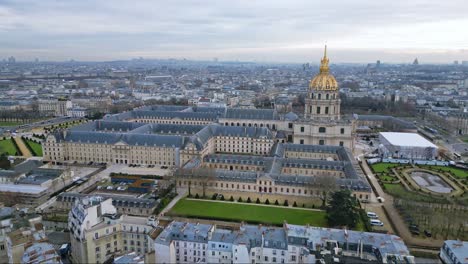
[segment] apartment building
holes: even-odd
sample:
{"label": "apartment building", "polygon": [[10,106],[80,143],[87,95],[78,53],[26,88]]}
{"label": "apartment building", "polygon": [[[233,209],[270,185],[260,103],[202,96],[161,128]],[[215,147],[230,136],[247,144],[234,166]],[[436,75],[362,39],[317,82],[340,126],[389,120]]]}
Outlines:
{"label": "apartment building", "polygon": [[72,256],[73,261],[80,263],[103,263],[112,257],[119,256],[127,253],[134,252],[144,255],[153,250],[153,242],[149,239],[148,235],[157,224],[154,218],[143,217],[124,215],[118,213],[116,207],[112,205],[112,199],[107,199],[100,196],[92,196],[77,200],[69,214],[69,225],[71,240]]}
{"label": "apartment building", "polygon": [[314,263],[319,259],[329,259],[336,258],[355,263],[393,263],[398,262],[415,263],[402,239],[394,235],[303,226],[285,224],[281,227],[273,227],[246,225],[242,224],[239,228],[228,229],[224,228],[219,228],[215,225],[174,221],[166,227],[154,241],[156,263],[285,263]]}

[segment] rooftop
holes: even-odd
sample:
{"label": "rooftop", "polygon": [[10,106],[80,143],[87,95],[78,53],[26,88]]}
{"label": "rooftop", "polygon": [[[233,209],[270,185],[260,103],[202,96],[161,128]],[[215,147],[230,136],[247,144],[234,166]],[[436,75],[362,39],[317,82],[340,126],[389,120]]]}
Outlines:
{"label": "rooftop", "polygon": [[380,132],[380,135],[386,139],[389,143],[396,146],[413,147],[425,147],[438,148],[438,147],[423,137],[416,133],[410,133],[390,132]]}
{"label": "rooftop", "polygon": [[457,259],[463,263],[467,263],[468,261],[468,241],[452,240],[448,240],[444,242],[444,243],[453,253]]}

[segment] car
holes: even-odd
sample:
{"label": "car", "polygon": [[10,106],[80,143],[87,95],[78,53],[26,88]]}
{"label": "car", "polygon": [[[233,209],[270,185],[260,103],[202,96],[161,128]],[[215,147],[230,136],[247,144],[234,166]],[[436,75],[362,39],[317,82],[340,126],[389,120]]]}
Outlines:
{"label": "car", "polygon": [[383,222],[382,222],[379,220],[375,219],[371,219],[370,222],[371,225],[374,226],[382,226],[384,225]]}
{"label": "car", "polygon": [[361,200],[361,203],[366,203],[366,204],[371,202],[368,200]]}
{"label": "car", "polygon": [[374,219],[378,219],[378,215],[376,213],[372,212],[367,212],[367,216],[370,218]]}
{"label": "car", "polygon": [[426,237],[432,237],[432,235],[430,231],[426,230],[424,230],[424,233]]}
{"label": "car", "polygon": [[417,230],[410,230],[411,234],[417,236],[421,235],[419,234],[421,233]]}
{"label": "car", "polygon": [[378,198],[377,196],[377,200],[381,203],[384,203],[385,201],[385,199],[384,198],[379,196]]}

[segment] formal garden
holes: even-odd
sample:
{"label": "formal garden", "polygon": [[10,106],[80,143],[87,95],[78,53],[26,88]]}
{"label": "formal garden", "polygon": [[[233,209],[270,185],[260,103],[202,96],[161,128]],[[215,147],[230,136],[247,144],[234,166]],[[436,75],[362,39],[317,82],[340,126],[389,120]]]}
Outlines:
{"label": "formal garden", "polygon": [[43,156],[42,147],[41,141],[38,139],[39,140],[34,140],[24,137],[21,138],[26,146],[29,150],[33,156]]}
{"label": "formal garden", "polygon": [[0,140],[0,154],[4,154],[10,156],[20,156],[21,154],[21,153],[16,145],[16,144],[12,138],[3,138],[1,139]]}
{"label": "formal garden", "polygon": [[468,170],[451,166],[436,166],[405,164],[384,163],[370,164],[371,168],[385,192],[393,197],[395,206],[404,220],[407,224],[412,234],[421,237],[433,237],[439,239],[452,239],[463,238],[467,239],[466,220],[468,216],[468,199],[467,192]]}

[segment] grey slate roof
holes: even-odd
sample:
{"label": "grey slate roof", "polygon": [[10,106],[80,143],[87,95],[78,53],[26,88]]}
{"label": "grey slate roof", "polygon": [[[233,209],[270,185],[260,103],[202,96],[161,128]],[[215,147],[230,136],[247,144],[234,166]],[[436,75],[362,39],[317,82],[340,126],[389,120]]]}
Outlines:
{"label": "grey slate roof", "polygon": [[173,124],[146,124],[135,129],[129,132],[133,134],[135,133],[140,134],[172,134],[191,135],[197,133],[205,127],[204,125],[193,125]]}
{"label": "grey slate roof", "polygon": [[[127,196],[116,195],[110,194],[100,194],[105,200],[111,198],[114,206],[136,207],[147,208],[153,208],[158,203],[154,199],[138,198],[131,197]],[[60,193],[57,197],[57,201],[66,201],[73,202],[77,199],[82,199],[86,197],[90,197],[95,195],[90,195],[78,193],[69,192]]]}
{"label": "grey slate roof", "polygon": [[234,119],[248,119],[269,120],[280,120],[276,111],[272,109],[251,109],[231,108],[227,108],[225,118]]}
{"label": "grey slate roof", "polygon": [[89,122],[70,128],[70,131],[91,131],[112,132],[128,132],[145,125],[145,123],[129,122],[116,121],[96,120],[98,121]]}
{"label": "grey slate roof", "polygon": [[170,244],[172,240],[178,240],[194,242],[203,243],[208,243],[208,233],[213,227],[213,225],[201,224],[178,222],[173,222],[166,227],[160,235],[156,238],[155,243],[166,244]]}
{"label": "grey slate roof", "polygon": [[79,143],[96,144],[114,144],[120,142],[130,145],[148,146],[171,147],[183,147],[186,141],[185,137],[170,135],[164,135],[142,134],[120,133],[104,133],[96,132],[74,131],[69,131],[65,134],[61,133],[55,133],[54,135],[58,141],[62,141]]}
{"label": "grey slate roof", "polygon": [[218,115],[212,112],[172,112],[148,111],[136,110],[131,113],[134,118],[145,118],[149,119],[153,118],[164,119],[171,119],[178,118],[184,120],[192,120],[213,121],[217,121]]}

